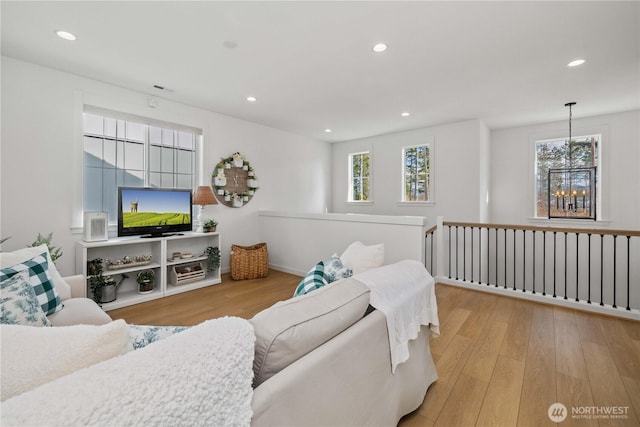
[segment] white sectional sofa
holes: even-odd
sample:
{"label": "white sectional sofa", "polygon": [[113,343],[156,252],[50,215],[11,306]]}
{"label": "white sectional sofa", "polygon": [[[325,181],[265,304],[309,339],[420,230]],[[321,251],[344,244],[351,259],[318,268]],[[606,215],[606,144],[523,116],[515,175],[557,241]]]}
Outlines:
{"label": "white sectional sofa", "polygon": [[[61,287],[65,308],[50,318],[52,323],[60,325],[76,322],[109,323],[73,333],[88,334],[78,342],[86,342],[91,336],[110,344],[114,349],[109,359],[65,374],[4,401],[1,408],[2,425],[44,425],[57,422],[67,425],[176,425],[331,426],[395,426],[402,416],[418,408],[437,375],[428,340],[438,325],[433,280],[418,262],[390,265],[326,285],[308,294],[277,303],[250,319],[227,318],[215,319],[133,351],[124,350],[121,342],[129,334],[113,322],[91,300],[72,297],[83,294],[82,277],[68,278],[69,294]],[[389,278],[393,292],[412,277],[408,270],[430,279],[429,288],[423,291],[430,313],[419,321],[415,335],[407,342],[408,358],[397,365],[393,363],[387,315],[374,307],[376,298],[368,280],[379,276]],[[231,327],[238,328],[243,338],[230,334]],[[64,406],[65,414],[59,413],[60,404]],[[64,396],[63,402],[51,396]],[[52,328],[30,328],[45,331]]]}

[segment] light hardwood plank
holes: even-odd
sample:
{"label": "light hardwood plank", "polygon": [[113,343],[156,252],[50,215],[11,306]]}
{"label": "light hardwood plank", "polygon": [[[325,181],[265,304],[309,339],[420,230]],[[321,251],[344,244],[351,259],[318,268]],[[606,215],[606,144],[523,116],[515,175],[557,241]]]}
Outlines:
{"label": "light hardwood plank", "polygon": [[558,373],[562,373],[580,379],[588,379],[581,343],[574,317],[573,312],[565,309],[558,308],[554,308],[554,317],[556,360],[556,369]]}
{"label": "light hardwood plank", "polygon": [[488,383],[462,373],[459,377],[452,391],[434,425],[443,427],[458,426],[473,426],[477,418]]}
{"label": "light hardwood plank", "polygon": [[516,425],[517,421],[525,367],[525,362],[511,359],[501,354],[496,361],[495,368],[484,399],[476,424],[477,426],[498,427],[510,427]]}
{"label": "light hardwood plank", "polygon": [[425,398],[423,406],[419,409],[420,413],[434,422],[437,418],[449,397],[450,394],[472,351],[473,345],[473,341],[467,337],[456,335],[445,351],[436,363],[436,367],[439,378],[430,388]]}

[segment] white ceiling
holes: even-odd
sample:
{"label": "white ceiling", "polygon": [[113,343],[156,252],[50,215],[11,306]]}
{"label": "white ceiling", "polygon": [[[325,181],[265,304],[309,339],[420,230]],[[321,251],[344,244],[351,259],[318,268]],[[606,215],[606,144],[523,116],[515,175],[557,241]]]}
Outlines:
{"label": "white ceiling", "polygon": [[[565,102],[575,101],[574,118],[640,108],[640,3],[603,1],[535,2],[186,2],[147,1],[25,2],[1,1],[2,54],[117,85],[175,101],[327,141],[341,141],[479,117],[492,129],[568,118]],[[64,41],[53,34],[58,28],[70,31],[79,38],[73,42]],[[370,48],[380,40],[388,44],[388,51],[375,55]],[[588,61],[580,67],[568,68],[565,64],[580,56]],[[250,94],[259,99],[253,104],[245,100]],[[163,92],[152,87],[155,83],[168,89]],[[402,111],[411,111],[410,117],[400,117]],[[233,49],[224,45],[231,41],[238,45]]]}

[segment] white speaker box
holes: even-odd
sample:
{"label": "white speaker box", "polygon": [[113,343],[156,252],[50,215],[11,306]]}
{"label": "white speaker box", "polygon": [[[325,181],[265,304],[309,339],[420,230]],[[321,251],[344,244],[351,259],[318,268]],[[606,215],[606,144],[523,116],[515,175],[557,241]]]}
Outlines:
{"label": "white speaker box", "polygon": [[103,241],[108,240],[108,212],[84,212],[84,233],[83,240],[88,242],[95,241]]}

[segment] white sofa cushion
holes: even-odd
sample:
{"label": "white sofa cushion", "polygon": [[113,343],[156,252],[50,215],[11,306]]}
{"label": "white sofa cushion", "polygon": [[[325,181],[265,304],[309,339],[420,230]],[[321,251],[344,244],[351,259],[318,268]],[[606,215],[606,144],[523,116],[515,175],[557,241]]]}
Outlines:
{"label": "white sofa cushion", "polygon": [[51,258],[48,248],[46,244],[35,247],[30,247],[10,252],[6,252],[0,253],[0,268],[6,268],[26,261],[44,252],[47,252],[48,270],[49,274],[58,294],[63,301],[71,297],[71,289],[61,276]]}
{"label": "white sofa cushion", "polygon": [[345,279],[327,285],[310,293],[277,303],[257,314],[250,321],[253,325],[256,337],[254,364],[254,388],[298,359],[326,342],[352,325],[363,317],[369,304],[369,289],[357,280]]}
{"label": "white sofa cushion", "polygon": [[109,315],[102,310],[93,300],[86,298],[71,298],[64,301],[64,309],[47,316],[53,326],[68,326],[80,324],[96,325],[100,325],[108,323],[112,320]]}
{"label": "white sofa cushion", "polygon": [[0,370],[2,378],[1,400],[20,394],[77,370],[125,353],[128,349],[129,332],[125,320],[118,320],[102,326],[80,325],[55,328],[43,328],[13,325],[1,325],[1,352]]}
{"label": "white sofa cushion", "polygon": [[359,241],[357,241],[350,244],[340,257],[344,266],[351,268],[353,270],[353,274],[357,274],[373,268],[379,267],[383,265],[385,252],[383,243],[368,246]]}

